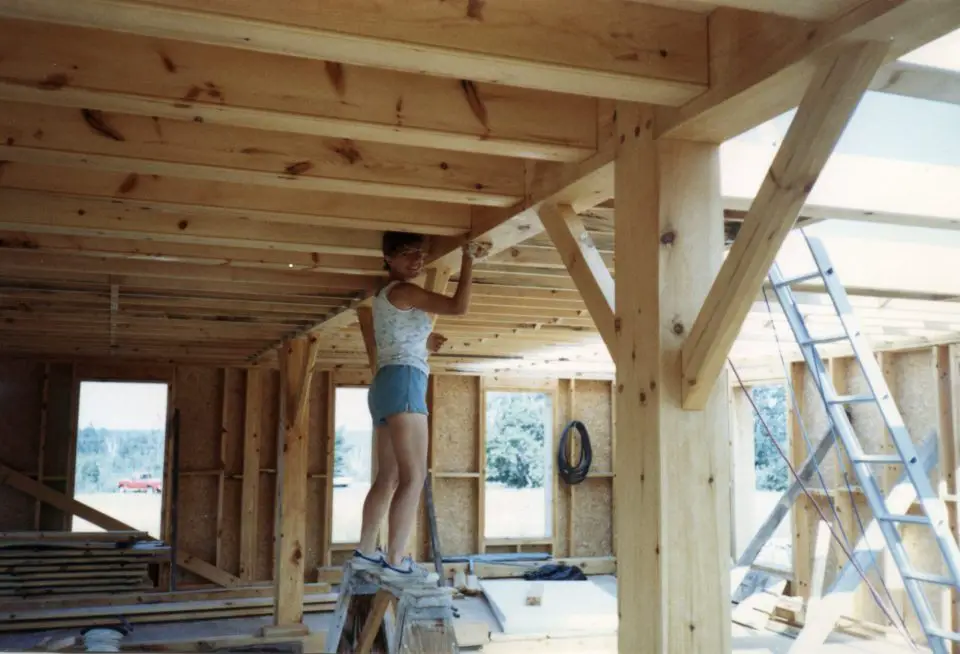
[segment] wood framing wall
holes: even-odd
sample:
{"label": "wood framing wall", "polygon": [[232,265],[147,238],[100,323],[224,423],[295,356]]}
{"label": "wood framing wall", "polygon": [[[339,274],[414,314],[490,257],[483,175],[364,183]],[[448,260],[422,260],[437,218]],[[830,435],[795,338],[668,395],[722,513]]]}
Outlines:
{"label": "wood framing wall", "polygon": [[[439,374],[431,379],[432,434],[430,458],[441,550],[444,555],[490,552],[545,551],[560,556],[604,556],[614,554],[612,479],[615,444],[610,383],[606,381],[514,379]],[[169,413],[179,409],[180,431],[176,547],[224,571],[217,578],[231,586],[273,579],[280,383],[278,370],[181,366],[124,366],[3,359],[0,372],[0,462],[71,496],[79,383],[86,380],[164,381],[170,384]],[[552,393],[554,412],[551,452],[552,531],[549,537],[530,539],[483,539],[484,390],[528,390]],[[353,543],[331,544],[332,511],[333,425],[334,388],[369,384],[369,373],[317,371],[310,387],[306,516],[305,581],[317,581],[319,567],[340,564],[353,548]],[[587,424],[594,452],[590,478],[573,488],[556,479],[556,450],[562,428],[574,417]],[[0,484],[0,531],[69,528],[69,516]],[[413,546],[420,559],[430,556],[427,521],[421,517]],[[181,587],[207,584],[211,581],[181,569],[177,576]],[[170,536],[170,483],[164,494],[164,536]]]}
{"label": "wood framing wall", "polygon": [[[956,464],[960,430],[960,349],[955,345],[941,345],[923,349],[898,352],[886,351],[876,355],[915,445],[932,436],[938,443],[938,459],[930,479],[945,501],[955,534],[960,537],[957,526]],[[873,517],[851,469],[847,471],[851,494],[834,450],[829,453],[820,468],[828,489],[825,493],[816,478],[809,489],[825,516],[833,518],[827,495],[834,500],[843,530],[854,545],[861,534],[860,522],[866,526]],[[808,454],[802,430],[816,446],[829,426],[822,402],[813,380],[802,361],[791,364],[791,382],[796,390],[803,430],[793,414],[788,393],[788,430],[792,463],[798,467]],[[820,515],[807,497],[801,495],[793,512],[793,594],[806,598],[810,595],[815,538]],[[741,472],[752,461],[753,413],[738,387],[732,393],[736,416],[731,438],[742,447],[735,449],[735,492],[740,510],[753,510],[745,484],[753,487],[752,470]],[[873,405],[852,405],[852,422],[868,454],[894,453],[879,412]],[[940,575],[941,557],[926,528],[904,524],[902,532],[906,550],[916,569]],[[923,635],[893,562],[885,552],[878,561],[897,608],[905,617],[910,632],[922,643]],[[843,357],[828,360],[827,364],[839,393],[854,395],[867,392],[861,370],[853,358]],[[849,617],[880,624],[889,624],[867,587],[861,583],[855,594]],[[927,592],[932,607],[945,623],[957,625],[948,590]],[[837,543],[831,539],[824,588],[828,588],[847,560]],[[881,487],[890,488],[900,471],[899,466],[876,466]],[[876,568],[867,576],[879,594],[887,597]],[[921,511],[916,503],[910,513]],[[884,544],[870,542],[875,548]],[[780,379],[765,383],[783,383]]]}

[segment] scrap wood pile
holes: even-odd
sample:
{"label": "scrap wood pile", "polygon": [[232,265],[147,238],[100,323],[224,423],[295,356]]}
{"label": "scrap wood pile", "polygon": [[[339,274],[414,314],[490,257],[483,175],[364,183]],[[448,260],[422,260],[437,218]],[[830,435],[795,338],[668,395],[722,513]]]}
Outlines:
{"label": "scrap wood pile", "polygon": [[[265,616],[273,614],[273,588],[271,584],[241,588],[163,592],[125,593],[63,597],[54,599],[38,598],[16,601],[0,601],[0,631],[29,631],[51,629],[145,624],[241,617]],[[305,588],[304,613],[334,611],[338,594],[329,592],[329,584],[308,583]]]}
{"label": "scrap wood pile", "polygon": [[170,547],[143,532],[127,531],[107,532],[0,532],[0,597],[21,597],[54,596],[96,592],[132,591],[151,588],[153,583],[149,575],[149,564],[169,560]]}

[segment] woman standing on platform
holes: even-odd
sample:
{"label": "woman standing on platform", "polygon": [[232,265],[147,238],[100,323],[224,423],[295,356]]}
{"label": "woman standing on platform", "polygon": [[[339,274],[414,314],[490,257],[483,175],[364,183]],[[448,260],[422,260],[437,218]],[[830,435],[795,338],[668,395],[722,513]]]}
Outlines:
{"label": "woman standing on platform", "polygon": [[[473,262],[481,249],[473,243],[464,247],[458,285],[453,297],[423,289],[412,281],[423,272],[425,239],[422,235],[399,232],[388,232],[383,235],[382,250],[386,268],[389,272],[388,283],[373,297],[372,310],[360,313],[361,330],[375,376],[369,389],[368,404],[377,434],[377,474],[364,503],[360,543],[353,556],[354,569],[375,570],[389,578],[424,579],[428,572],[416,564],[406,550],[413,528],[427,469],[428,426],[426,397],[429,368],[427,360],[430,351],[436,352],[445,338],[434,333],[432,315],[464,315],[469,307]],[[387,553],[376,548],[376,536],[383,517],[388,514],[389,529]]]}

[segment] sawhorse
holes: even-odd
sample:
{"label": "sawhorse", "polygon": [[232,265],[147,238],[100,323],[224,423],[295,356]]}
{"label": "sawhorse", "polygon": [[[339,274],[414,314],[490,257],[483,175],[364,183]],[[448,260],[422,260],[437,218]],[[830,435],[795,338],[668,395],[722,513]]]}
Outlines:
{"label": "sawhorse", "polygon": [[382,579],[379,574],[354,569],[348,561],[344,566],[334,623],[328,633],[325,650],[332,654],[453,654],[459,654],[454,628],[451,590],[425,584],[394,584]]}

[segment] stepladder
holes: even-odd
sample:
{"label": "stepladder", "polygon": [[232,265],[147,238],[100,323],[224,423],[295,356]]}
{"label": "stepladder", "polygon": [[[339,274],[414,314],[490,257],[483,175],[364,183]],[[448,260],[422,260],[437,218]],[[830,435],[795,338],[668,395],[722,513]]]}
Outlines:
{"label": "stepladder", "polygon": [[[934,490],[928,474],[936,453],[912,438],[836,272],[821,241],[804,234],[814,265],[814,271],[786,278],[775,263],[770,272],[770,281],[819,395],[833,433],[845,452],[872,515],[850,548],[850,563],[824,596],[821,606],[828,606],[830,616],[837,612],[855,579],[876,563],[873,555],[878,543],[885,546],[896,568],[929,647],[936,654],[952,652],[951,645],[960,641],[959,625],[954,625],[952,630],[941,626],[929,600],[930,592],[938,587],[960,592],[960,549],[950,526],[945,502]],[[796,300],[793,287],[810,282],[823,284],[841,328],[835,333],[811,333]],[[848,344],[867,388],[863,394],[844,395],[835,387],[821,355],[822,348],[831,344]],[[878,410],[894,449],[893,453],[876,454],[867,452],[854,427],[848,407],[872,405]],[[939,561],[936,570],[919,569],[909,555],[900,532],[908,526],[926,531],[935,543]],[[807,624],[802,635],[812,645],[821,645],[834,624],[828,620],[817,625]],[[892,488],[882,489],[877,479],[877,466],[896,466],[902,474]]]}
{"label": "stepladder", "polygon": [[453,621],[452,590],[423,582],[391,583],[376,572],[356,569],[349,560],[345,565],[333,624],[328,632],[325,651],[331,654],[459,654]]}

